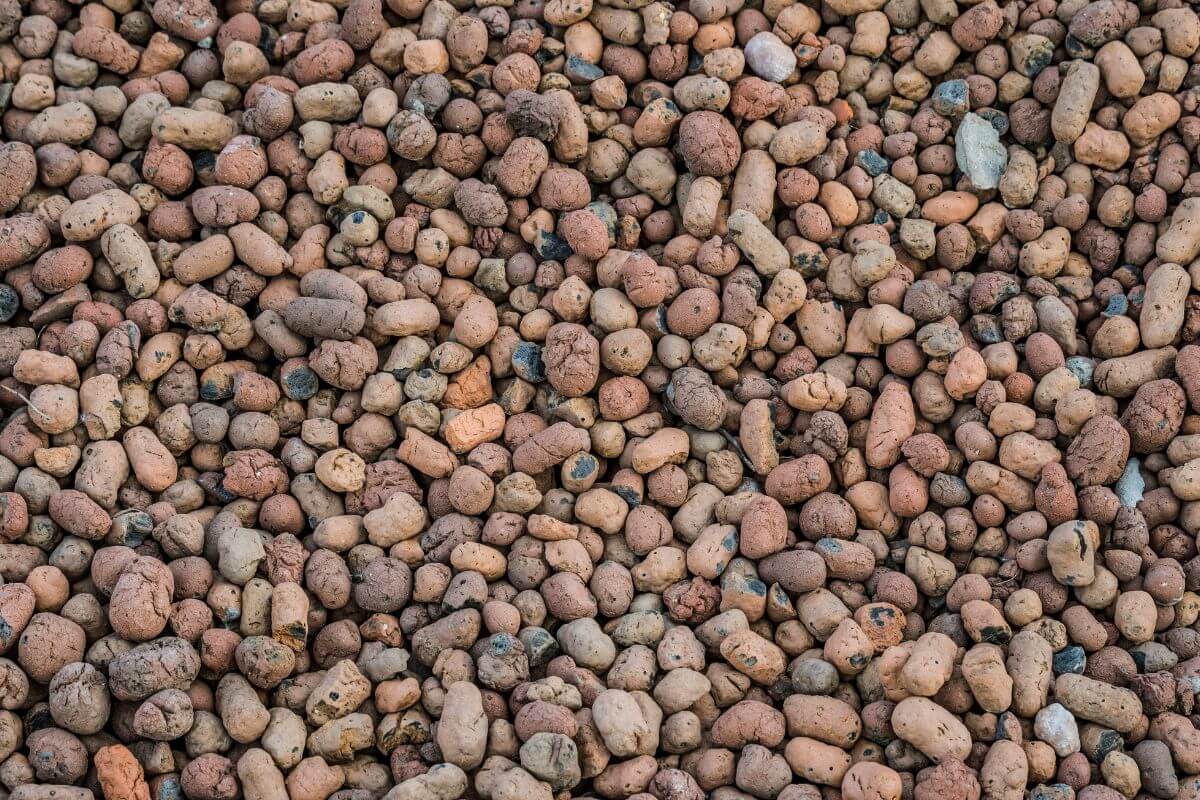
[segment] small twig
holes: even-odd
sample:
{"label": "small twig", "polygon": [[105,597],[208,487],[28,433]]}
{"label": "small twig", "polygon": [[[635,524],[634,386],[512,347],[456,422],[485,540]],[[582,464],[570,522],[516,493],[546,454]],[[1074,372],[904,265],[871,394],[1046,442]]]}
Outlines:
{"label": "small twig", "polygon": [[44,412],[31,402],[31,400],[19,392],[6,385],[0,384],[0,387],[22,400],[25,405],[46,420],[50,419],[49,415]]}

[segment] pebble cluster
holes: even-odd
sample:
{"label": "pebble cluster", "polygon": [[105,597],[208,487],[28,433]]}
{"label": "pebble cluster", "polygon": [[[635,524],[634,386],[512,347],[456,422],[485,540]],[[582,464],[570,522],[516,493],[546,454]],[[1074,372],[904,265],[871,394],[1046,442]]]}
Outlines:
{"label": "pebble cluster", "polygon": [[0,800],[1200,800],[1200,16],[1181,0],[232,0],[0,0]]}

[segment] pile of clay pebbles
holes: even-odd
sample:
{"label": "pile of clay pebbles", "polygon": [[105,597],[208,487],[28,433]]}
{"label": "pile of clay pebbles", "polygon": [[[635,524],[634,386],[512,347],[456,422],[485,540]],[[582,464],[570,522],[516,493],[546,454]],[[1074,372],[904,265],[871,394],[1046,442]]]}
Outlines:
{"label": "pile of clay pebbles", "polygon": [[1200,800],[1200,16],[1181,0],[234,0],[0,0],[0,800]]}

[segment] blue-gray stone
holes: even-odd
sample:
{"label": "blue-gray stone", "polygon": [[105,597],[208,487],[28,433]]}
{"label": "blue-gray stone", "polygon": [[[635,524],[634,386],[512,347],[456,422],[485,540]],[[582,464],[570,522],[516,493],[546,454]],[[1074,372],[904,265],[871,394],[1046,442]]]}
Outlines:
{"label": "blue-gray stone", "polygon": [[890,164],[889,160],[874,150],[869,149],[858,152],[854,162],[872,177],[876,177],[882,174],[888,170]]}
{"label": "blue-gray stone", "polygon": [[1086,665],[1086,654],[1082,647],[1073,644],[1054,654],[1052,663],[1054,674],[1082,674]]}
{"label": "blue-gray stone", "polygon": [[555,658],[559,651],[558,643],[550,633],[541,627],[530,626],[521,629],[518,636],[525,648],[530,668],[540,666]]}
{"label": "blue-gray stone", "polygon": [[513,651],[516,647],[520,640],[507,633],[498,633],[489,638],[487,643],[485,652],[497,657],[502,657]]}
{"label": "blue-gray stone", "polygon": [[958,167],[971,181],[976,189],[991,189],[997,187],[1007,164],[1007,152],[1000,142],[999,135],[995,129],[988,121],[973,113],[967,113],[960,124],[955,137],[956,160]]}
{"label": "blue-gray stone", "polygon": [[836,668],[828,662],[821,659],[808,657],[797,660],[792,667],[790,677],[796,692],[809,695],[831,695],[839,683],[839,677]]}
{"label": "blue-gray stone", "polygon": [[955,117],[967,111],[969,106],[969,93],[966,81],[961,79],[943,81],[934,90],[932,102],[934,110],[941,115],[949,117]]}
{"label": "blue-gray stone", "polygon": [[1055,784],[1041,784],[1030,790],[1029,796],[1030,800],[1074,800],[1075,793],[1072,787],[1066,784],[1057,783]]}
{"label": "blue-gray stone", "polygon": [[947,473],[938,472],[930,481],[930,496],[943,506],[950,507],[965,505],[970,502],[971,494],[965,482],[961,477]]}
{"label": "blue-gray stone", "polygon": [[1068,33],[1063,43],[1064,48],[1066,52],[1071,59],[1085,59],[1090,60],[1094,57],[1095,51],[1089,46],[1072,35]]}
{"label": "blue-gray stone", "polygon": [[1065,366],[1080,382],[1081,387],[1088,388],[1092,385],[1095,368],[1095,360],[1082,356],[1072,356],[1066,360]]}
{"label": "blue-gray stone", "polygon": [[20,307],[20,298],[15,289],[7,284],[0,284],[0,322],[7,322],[15,316]]}
{"label": "blue-gray stone", "polygon": [[721,577],[721,588],[723,593],[728,596],[734,593],[743,594],[759,597],[766,597],[767,585],[754,575],[732,570],[726,570]]}
{"label": "blue-gray stone", "polygon": [[306,400],[315,395],[319,388],[319,379],[311,368],[307,366],[289,370],[283,382],[283,391],[286,396],[294,400]]}
{"label": "blue-gray stone", "polygon": [[549,231],[539,231],[535,238],[534,247],[539,256],[544,260],[564,261],[572,255],[573,251],[564,239]]}
{"label": "blue-gray stone", "polygon": [[582,453],[576,460],[571,469],[570,476],[573,480],[581,481],[594,474],[599,470],[599,463],[597,458],[589,453]]}
{"label": "blue-gray stone", "polygon": [[828,258],[823,251],[816,249],[810,250],[801,250],[791,258],[792,268],[798,271],[807,278],[818,277],[826,273],[828,265]]}
{"label": "blue-gray stone", "polygon": [[989,122],[996,130],[999,135],[1003,136],[1009,131],[1010,125],[1009,119],[1005,113],[997,109],[986,108],[988,109],[980,109],[977,113],[978,115]]}
{"label": "blue-gray stone", "polygon": [[541,347],[535,343],[529,342],[522,342],[514,349],[511,359],[512,366],[518,376],[531,383],[539,383],[545,381],[545,369],[541,352]]}
{"label": "blue-gray stone", "polygon": [[598,80],[605,76],[602,68],[575,55],[569,55],[567,59],[564,72],[569,79],[585,83]]}
{"label": "blue-gray stone", "polygon": [[620,486],[613,486],[612,489],[631,509],[640,505],[641,497],[635,489],[626,485]]}
{"label": "blue-gray stone", "polygon": [[1140,471],[1140,463],[1138,458],[1130,457],[1122,474],[1113,488],[1123,508],[1135,508],[1142,499],[1145,492],[1145,481]]}
{"label": "blue-gray stone", "polygon": [[1035,34],[1030,36],[1026,45],[1027,49],[1016,61],[1014,65],[1021,73],[1030,78],[1034,78],[1051,63],[1053,57],[1054,45],[1052,41],[1046,37]]}
{"label": "blue-gray stone", "polygon": [[601,201],[595,201],[589,204],[586,208],[601,220],[605,225],[607,230],[610,246],[615,243],[619,218],[617,212],[611,204]]}
{"label": "blue-gray stone", "polygon": [[200,385],[200,396],[202,400],[213,402],[227,400],[233,396],[232,384],[221,381],[211,380],[201,380]]}
{"label": "blue-gray stone", "polygon": [[1179,663],[1179,656],[1163,643],[1150,641],[1130,649],[1130,654],[1141,673],[1148,674],[1172,669]]}
{"label": "blue-gray stone", "polygon": [[155,800],[180,800],[184,797],[179,779],[171,775],[165,775],[163,779],[156,784],[156,789]]}
{"label": "blue-gray stone", "polygon": [[998,320],[994,315],[986,314],[976,314],[970,320],[970,328],[973,337],[982,344],[996,344],[1003,341],[1003,330]]}
{"label": "blue-gray stone", "polygon": [[1116,294],[1111,297],[1104,311],[1102,312],[1103,316],[1112,317],[1124,315],[1128,312],[1129,306],[1129,299],[1123,294]]}
{"label": "blue-gray stone", "polygon": [[113,518],[112,530],[109,537],[117,543],[131,547],[139,546],[149,539],[154,529],[154,520],[146,511],[131,510],[119,513]]}

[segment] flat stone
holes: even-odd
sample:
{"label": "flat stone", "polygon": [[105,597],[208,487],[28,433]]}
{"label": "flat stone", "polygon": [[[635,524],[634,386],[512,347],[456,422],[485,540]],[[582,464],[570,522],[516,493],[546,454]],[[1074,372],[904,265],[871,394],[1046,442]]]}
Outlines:
{"label": "flat stone", "polygon": [[1054,674],[1072,673],[1081,675],[1086,666],[1086,654],[1082,647],[1071,645],[1054,654],[1052,662]]}
{"label": "flat stone", "polygon": [[872,177],[877,177],[888,170],[890,163],[887,159],[874,150],[869,149],[860,151],[855,158],[855,163],[863,169]]}
{"label": "flat stone", "polygon": [[987,120],[973,113],[967,113],[960,124],[955,137],[956,161],[959,169],[966,174],[976,188],[983,189],[996,188],[1007,164],[1007,152],[1001,143],[997,131]]}
{"label": "flat stone", "polygon": [[1105,309],[1102,313],[1102,316],[1109,317],[1121,316],[1126,314],[1129,308],[1129,300],[1127,296],[1123,294],[1116,294],[1111,297]]}
{"label": "flat stone", "polygon": [[1114,486],[1114,490],[1122,506],[1126,508],[1135,508],[1142,499],[1145,491],[1145,481],[1140,472],[1140,463],[1138,458],[1132,456],[1127,462],[1124,471]]}

